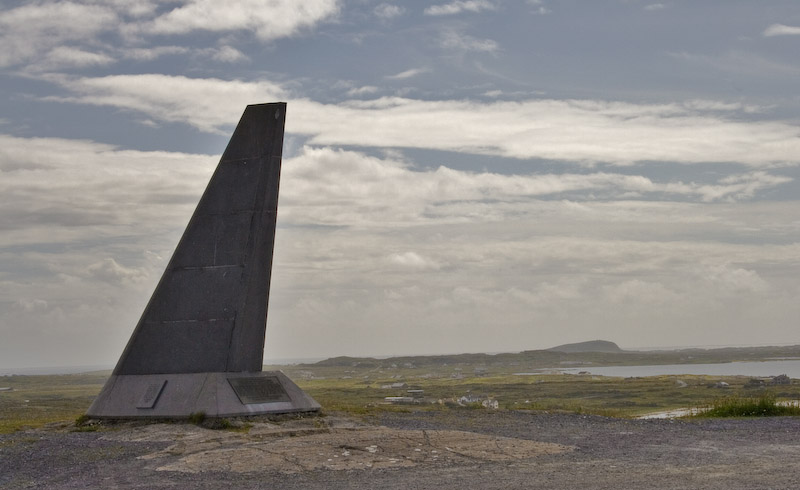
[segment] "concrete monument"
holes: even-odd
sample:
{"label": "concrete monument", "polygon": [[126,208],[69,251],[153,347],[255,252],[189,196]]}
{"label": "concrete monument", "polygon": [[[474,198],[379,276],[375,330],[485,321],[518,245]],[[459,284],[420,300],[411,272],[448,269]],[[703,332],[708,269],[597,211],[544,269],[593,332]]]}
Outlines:
{"label": "concrete monument", "polygon": [[301,390],[281,372],[262,372],[263,353],[274,241],[286,103],[248,105],[168,265],[111,376],[87,413],[92,418],[184,417],[201,412],[210,417],[221,417],[320,410],[320,405]]}

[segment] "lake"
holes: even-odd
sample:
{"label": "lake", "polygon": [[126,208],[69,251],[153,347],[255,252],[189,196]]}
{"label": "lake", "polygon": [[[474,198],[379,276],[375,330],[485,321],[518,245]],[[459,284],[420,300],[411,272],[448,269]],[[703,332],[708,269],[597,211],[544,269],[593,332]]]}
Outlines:
{"label": "lake", "polygon": [[[555,371],[568,374],[576,374],[580,372],[587,372],[593,375],[616,377],[641,377],[667,375],[685,375],[740,376],[766,377],[784,374],[792,378],[800,378],[800,360],[794,359],[792,360],[778,360],[754,362],[740,362],[705,364],[654,365],[634,366],[608,366],[602,367],[584,366],[577,368],[556,368],[542,371]],[[529,375],[542,374],[542,372],[534,372],[530,373],[515,373],[519,375]]]}

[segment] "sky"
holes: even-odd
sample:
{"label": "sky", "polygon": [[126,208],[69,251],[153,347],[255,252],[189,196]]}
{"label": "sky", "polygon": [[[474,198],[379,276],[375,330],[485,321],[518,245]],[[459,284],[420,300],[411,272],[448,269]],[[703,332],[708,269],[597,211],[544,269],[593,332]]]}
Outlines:
{"label": "sky", "polygon": [[0,367],[113,365],[120,355],[247,103],[288,102],[265,361],[342,356],[522,351],[594,339],[612,340],[624,347],[800,344],[800,5],[797,1],[461,0],[385,2],[378,0],[25,0],[0,0],[0,357]]}

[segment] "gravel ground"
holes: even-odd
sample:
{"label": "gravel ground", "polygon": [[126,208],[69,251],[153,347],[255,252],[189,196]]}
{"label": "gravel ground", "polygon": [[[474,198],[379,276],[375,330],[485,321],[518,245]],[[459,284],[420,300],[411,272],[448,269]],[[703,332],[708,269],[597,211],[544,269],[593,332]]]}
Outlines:
{"label": "gravel ground", "polygon": [[0,436],[0,488],[115,488],[125,489],[194,488],[202,489],[235,488],[395,488],[400,489],[433,488],[628,489],[800,489],[800,418],[789,417],[740,420],[627,420],[582,415],[473,410],[441,412],[386,413],[365,420],[336,416],[256,424],[248,433],[206,429],[187,424],[153,425],[123,425],[107,431],[71,432],[66,427],[51,427]]}

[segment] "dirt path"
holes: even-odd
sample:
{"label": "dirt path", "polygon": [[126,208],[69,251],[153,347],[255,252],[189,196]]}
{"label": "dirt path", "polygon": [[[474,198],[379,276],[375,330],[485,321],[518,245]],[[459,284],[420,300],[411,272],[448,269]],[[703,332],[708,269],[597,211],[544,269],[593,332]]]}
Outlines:
{"label": "dirt path", "polygon": [[777,489],[800,488],[800,418],[774,418],[751,420],[708,420],[702,421],[626,420],[568,414],[474,411],[386,414],[366,420],[337,416],[283,421],[279,423],[257,422],[246,432],[207,429],[187,424],[126,425],[99,432],[69,432],[67,428],[55,427],[0,436],[0,488],[399,488],[539,488],[548,489],[587,488],[640,489],[644,488]]}

